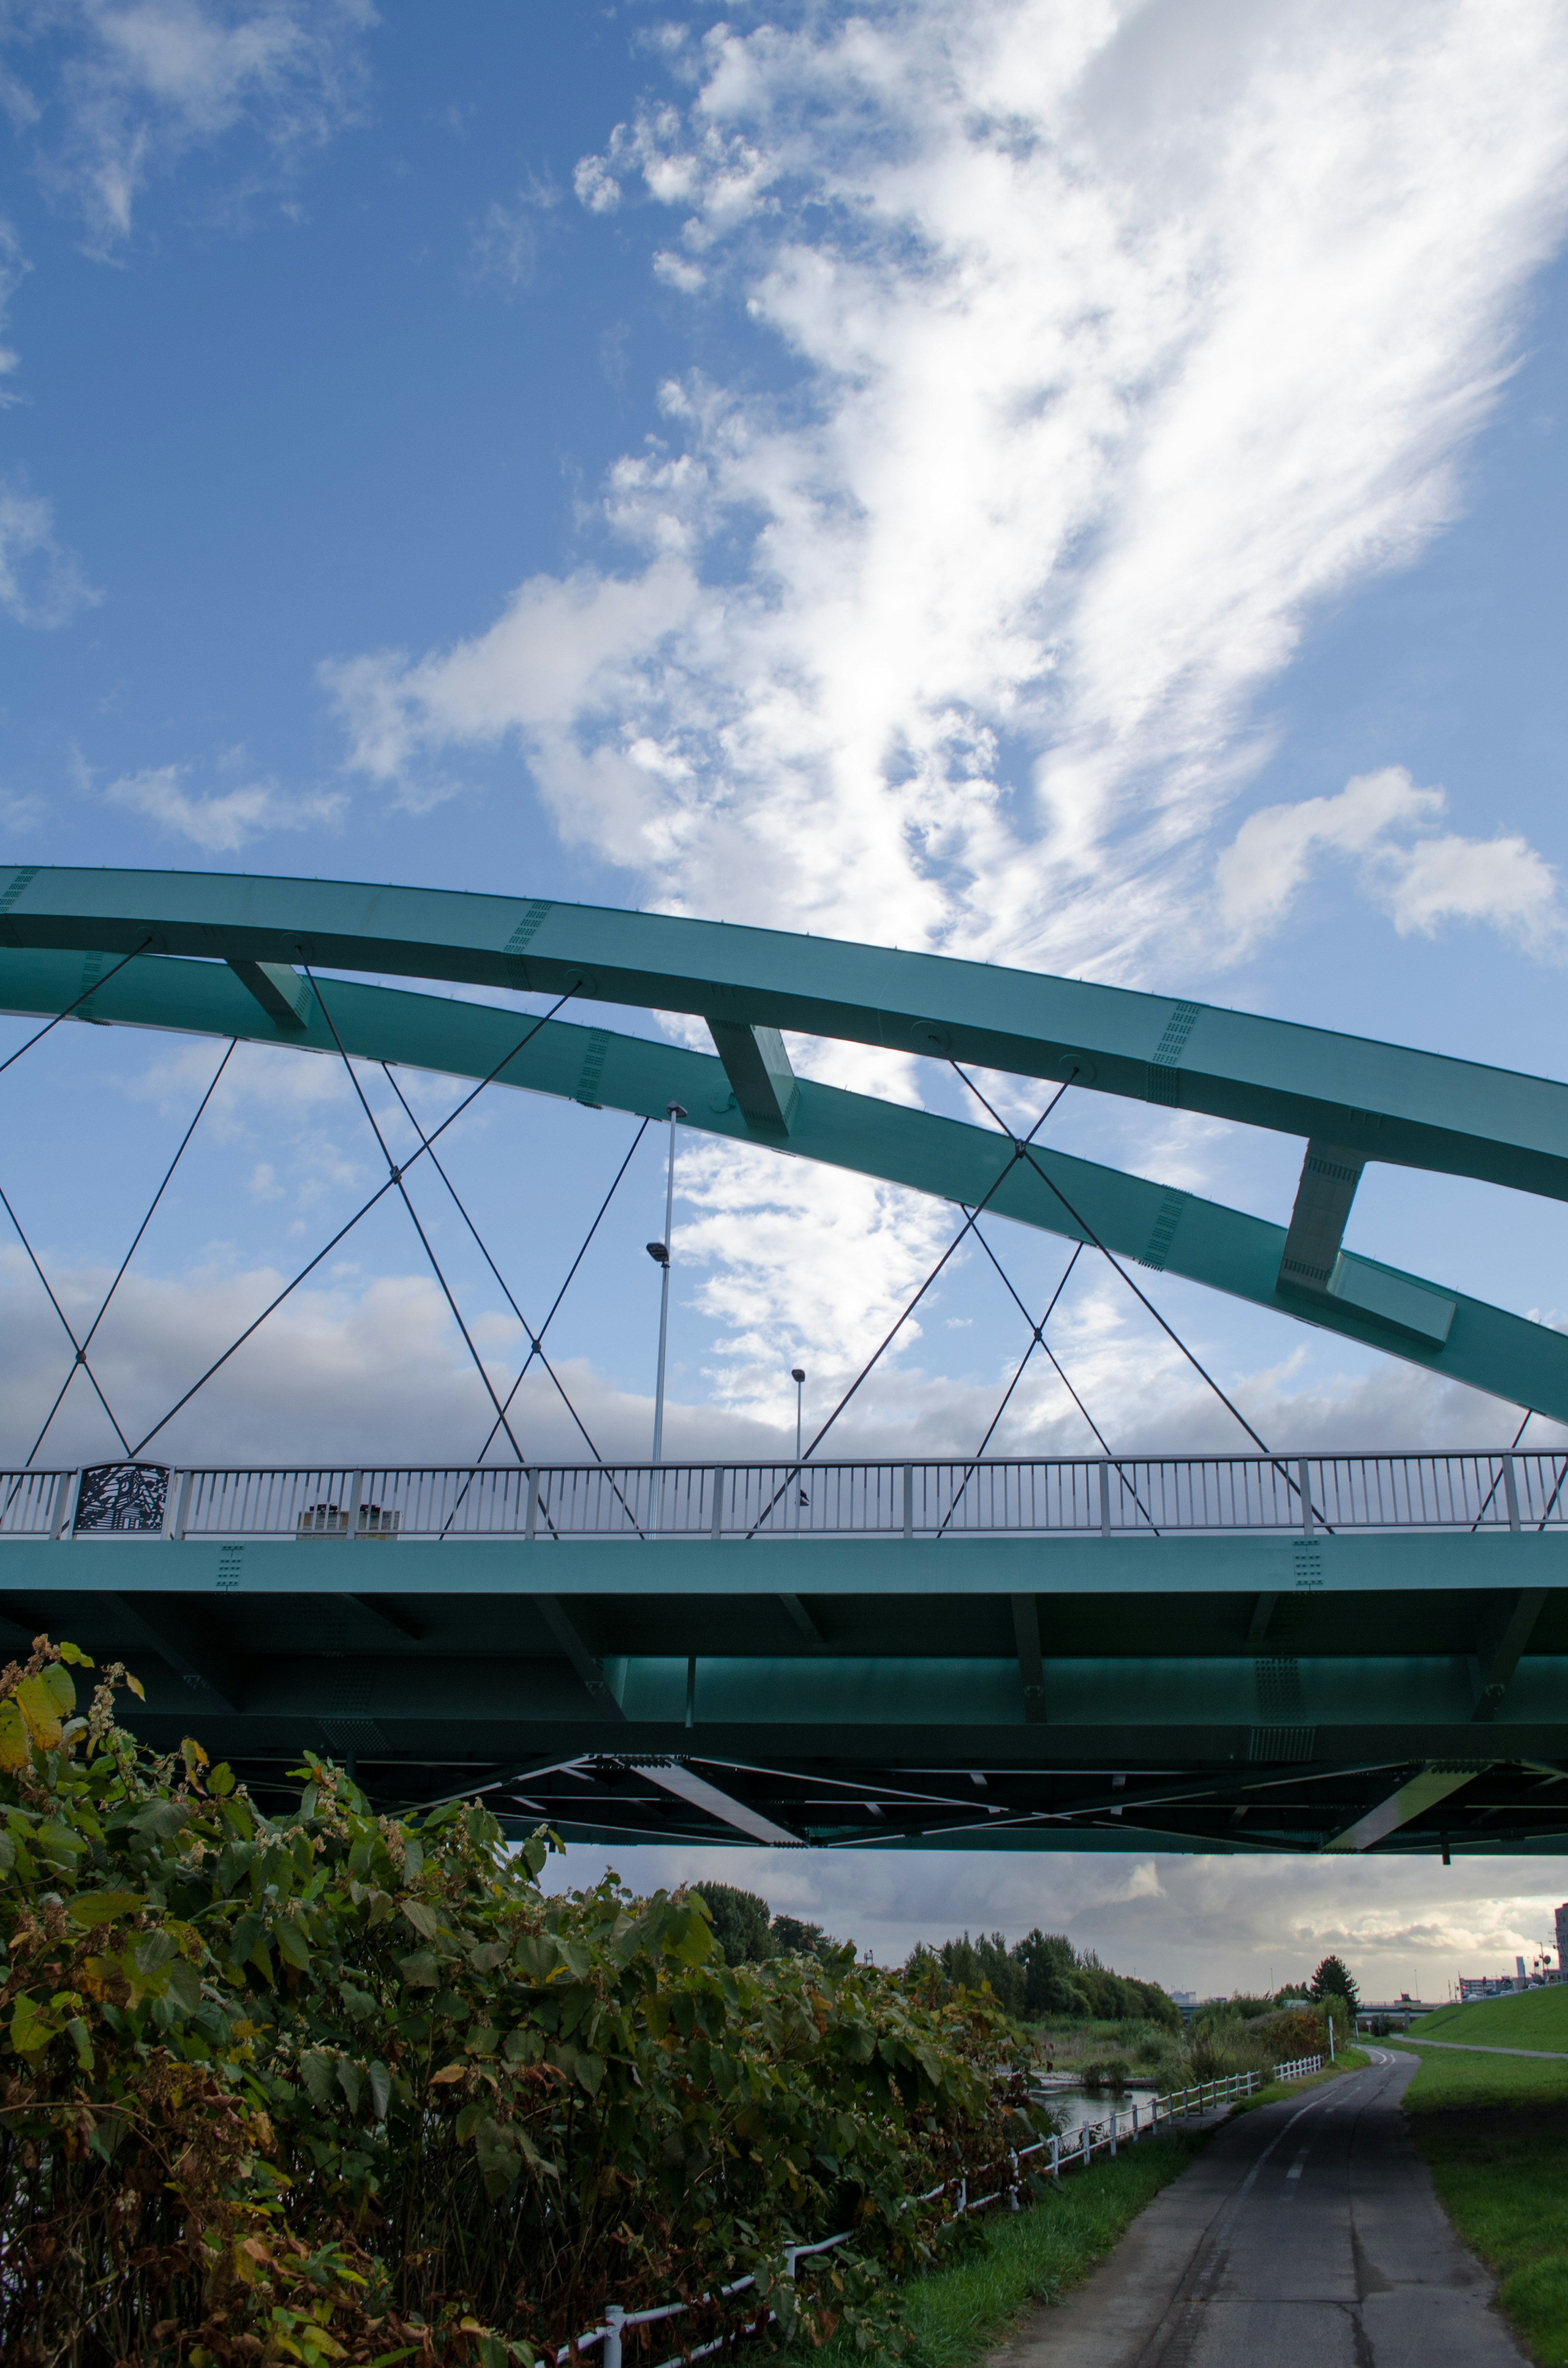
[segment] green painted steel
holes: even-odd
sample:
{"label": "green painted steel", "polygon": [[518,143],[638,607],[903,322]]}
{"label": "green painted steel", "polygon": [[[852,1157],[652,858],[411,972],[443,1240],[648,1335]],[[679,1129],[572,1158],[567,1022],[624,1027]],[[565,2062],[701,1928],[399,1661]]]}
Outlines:
{"label": "green painted steel", "polygon": [[[265,1793],[306,1745],[354,1759],[377,1800],[428,1802],[483,1787],[514,1830],[545,1818],[585,1841],[739,1839],[762,1824],[829,1847],[1309,1851],[1371,1833],[1377,1851],[1539,1852],[1568,1846],[1568,1532],[1484,1532],[641,1541],[255,1542],[110,1538],[0,1542],[0,1646],[50,1627],[144,1677],[148,1737],[172,1747],[191,1725]],[[1316,1138],[1350,1178],[1360,1160],[1430,1167],[1568,1199],[1568,1087],[1551,1082],[1194,1004],[923,955],[552,903],[332,882],[31,868],[0,872],[0,1007],[83,1019],[336,1052],[299,965],[701,1014],[752,1082],[749,1125],[722,1061],[658,1041],[554,1019],[506,1067],[504,1084],[653,1118],[678,1099],[695,1128],[856,1170],[1074,1239],[1082,1234],[1051,1184],[1112,1250],[1568,1421],[1568,1339],[1447,1288],[1344,1253],[1329,1296],[1278,1291],[1286,1227],[1043,1148],[1044,1180],[994,1132],[789,1076],[777,1028],[893,1047]],[[522,1032],[517,1009],[333,978],[332,1015],[350,1053],[472,1079],[489,1075]],[[669,1768],[691,1761],[738,1823],[683,1804]]]}
{"label": "green painted steel", "polygon": [[[1568,1337],[1435,1283],[1346,1253],[1342,1265],[1367,1291],[1385,1278],[1446,1311],[1447,1338],[1436,1343],[1362,1312],[1347,1299],[1307,1298],[1278,1288],[1286,1228],[1176,1189],[1040,1146],[1034,1156],[1074,1209],[1117,1254],[1331,1331],[1466,1384],[1568,1421]],[[1075,1240],[1084,1238],[1047,1184],[994,1131],[802,1079],[788,1144],[791,1154],[894,1181],[971,1207],[997,1186],[988,1208],[997,1215]],[[548,1022],[502,1074],[498,1083],[658,1119],[676,1099],[696,1129],[739,1140],[756,1140],[737,1109],[720,1060],[665,1042],[556,1020]],[[132,962],[89,998],[93,1021],[283,1043],[336,1056],[331,1035],[313,1003],[287,1023],[272,1017],[226,962],[147,956]],[[471,1078],[489,1075],[522,1032],[516,1010],[334,980],[330,997],[334,1021],[351,1053]],[[0,1008],[42,1014],[60,1011],[81,992],[89,955],[0,951]]]}
{"label": "green painted steel", "polygon": [[942,957],[657,915],[449,891],[224,874],[20,867],[0,876],[0,945],[126,953],[139,946],[175,955],[293,964],[543,992],[812,1033],[1048,1078],[1072,1064],[1082,1087],[1357,1147],[1369,1159],[1464,1175],[1568,1199],[1568,1087],[1560,1083],[1219,1008]]}

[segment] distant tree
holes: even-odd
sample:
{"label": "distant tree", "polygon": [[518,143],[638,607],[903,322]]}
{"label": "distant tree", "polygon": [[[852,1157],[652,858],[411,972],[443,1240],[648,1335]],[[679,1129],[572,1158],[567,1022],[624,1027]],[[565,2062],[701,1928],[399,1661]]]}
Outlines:
{"label": "distant tree", "polygon": [[776,1913],[771,1919],[771,1933],[775,1953],[801,1954],[824,1961],[835,1953],[842,1944],[819,1925],[782,1913]]}
{"label": "distant tree", "polygon": [[1308,1994],[1313,2002],[1321,2005],[1334,1998],[1343,1998],[1353,2014],[1358,2005],[1358,1988],[1346,1967],[1337,1954],[1330,1953],[1321,1961],[1311,1980]]}
{"label": "distant tree", "polygon": [[729,1965],[764,1962],[775,1953],[770,1910],[767,1902],[758,1896],[719,1882],[703,1882],[699,1890],[707,1907],[715,1936]]}

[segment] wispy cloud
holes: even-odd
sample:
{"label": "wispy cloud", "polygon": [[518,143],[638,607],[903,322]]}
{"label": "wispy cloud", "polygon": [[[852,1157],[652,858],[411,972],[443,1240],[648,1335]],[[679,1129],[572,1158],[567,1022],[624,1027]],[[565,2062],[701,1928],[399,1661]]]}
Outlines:
{"label": "wispy cloud", "polygon": [[538,268],[542,218],[561,204],[561,193],[552,184],[535,178],[508,199],[493,201],[471,231],[470,270],[475,283],[497,286],[507,298],[532,285]]}
{"label": "wispy cloud", "polygon": [[1337,856],[1353,863],[1359,891],[1388,912],[1400,934],[1435,934],[1446,921],[1484,922],[1540,952],[1561,947],[1565,924],[1555,873],[1540,855],[1517,835],[1474,840],[1435,827],[1448,803],[1442,789],[1418,787],[1405,768],[1394,767],[1353,779],[1340,794],[1261,809],[1247,819],[1220,860],[1215,872],[1220,914],[1239,951],[1247,951],[1278,926],[1323,859]]}
{"label": "wispy cloud", "polygon": [[17,623],[46,630],[62,627],[104,597],[86,580],[76,555],[56,537],[52,502],[35,492],[20,472],[0,479],[0,608]]}
{"label": "wispy cloud", "polygon": [[[330,669],[358,768],[406,786],[460,745],[518,745],[563,836],[617,853],[646,895],[667,905],[1131,977],[1225,951],[1210,894],[1215,826],[1261,757],[1254,703],[1288,662],[1318,603],[1414,556],[1457,508],[1456,465],[1511,368],[1522,290],[1562,236],[1568,148],[1568,22],[1560,0],[1395,0],[1392,6],[1049,6],[1031,0],[890,0],[666,44],[676,85],[578,170],[588,211],[669,210],[654,268],[700,305],[742,306],[785,366],[765,393],[749,361],[731,383],[692,373],[663,390],[664,428],[609,472],[598,515],[626,563],[525,582],[487,632],[421,657],[384,652]],[[1423,837],[1389,905],[1399,926],[1426,928],[1466,908],[1455,871]],[[1542,913],[1529,849],[1502,842],[1480,907],[1529,930]]]}
{"label": "wispy cloud", "polygon": [[174,763],[119,778],[103,792],[109,802],[152,821],[164,836],[184,837],[211,855],[236,851],[256,837],[276,832],[331,828],[340,825],[350,802],[342,791],[286,791],[269,780],[255,781],[208,795],[194,794],[185,786],[189,767]]}
{"label": "wispy cloud", "polygon": [[287,182],[307,156],[360,112],[366,94],[362,37],[378,19],[369,0],[35,0],[7,14],[0,37],[10,47],[13,118],[48,127],[34,152],[38,167],[60,201],[80,216],[94,247],[111,252],[131,234],[135,203],[144,187],[194,148],[212,146],[243,125],[256,133],[265,163],[244,167],[248,184]]}

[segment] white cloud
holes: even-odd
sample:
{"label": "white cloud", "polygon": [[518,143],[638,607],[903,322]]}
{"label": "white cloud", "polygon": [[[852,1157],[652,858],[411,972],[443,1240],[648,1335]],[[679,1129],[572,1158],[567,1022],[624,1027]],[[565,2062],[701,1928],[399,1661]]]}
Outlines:
{"label": "white cloud", "polygon": [[1484,922],[1540,951],[1561,938],[1563,925],[1555,874],[1540,854],[1517,836],[1476,841],[1433,827],[1448,803],[1443,790],[1418,787],[1404,768],[1392,767],[1352,779],[1341,793],[1259,810],[1247,819],[1216,866],[1219,918],[1239,951],[1248,950],[1279,924],[1324,854],[1339,855],[1352,865],[1359,891],[1390,913],[1400,934],[1434,934],[1449,918]]}
{"label": "white cloud", "polygon": [[210,854],[228,853],[269,832],[335,827],[342,822],[349,802],[342,791],[286,792],[270,781],[253,782],[207,797],[191,794],[184,785],[189,768],[175,764],[145,769],[113,780],[103,793],[110,802],[155,823],[163,835],[187,838]]}
{"label": "white cloud", "polygon": [[48,185],[84,220],[95,247],[111,251],[130,235],[136,199],[148,181],[194,148],[211,146],[244,124],[256,132],[266,159],[247,168],[250,186],[270,186],[291,177],[305,156],[359,114],[365,94],[360,37],[378,20],[369,0],[39,0],[0,28],[28,83],[13,82],[13,112],[24,123],[62,120],[61,136],[36,159]]}
{"label": "white cloud", "polygon": [[552,1884],[589,1884],[608,1864],[642,1890],[680,1881],[723,1880],[760,1893],[777,1909],[805,1917],[873,1952],[879,1964],[901,1963],[917,1941],[999,1929],[1012,1941],[1035,1926],[1064,1932],[1115,1968],[1208,1995],[1269,1988],[1309,1973],[1329,1950],[1344,1955],[1368,1999],[1385,2000],[1406,1989],[1440,2001],[1458,1973],[1512,1973],[1515,1957],[1554,1944],[1552,1917],[1562,1885],[1539,1858],[1458,1859],[1446,1869],[1427,1858],[1327,1861],[1280,1856],[1125,1858],[1094,1851],[988,1856],[981,1851],[853,1851],[576,1846],[553,1865]]}
{"label": "white cloud", "polygon": [[[1288,661],[1316,603],[1415,554],[1456,508],[1455,464],[1510,369],[1521,291],[1561,237],[1568,140],[1568,40],[1562,0],[1317,5],[1053,5],[1029,0],[902,0],[902,5],[710,35],[669,51],[693,95],[651,105],[578,169],[583,203],[676,209],[653,268],[716,302],[736,301],[787,362],[788,391],[689,379],[665,391],[665,432],[609,472],[600,518],[640,558],[624,573],[531,578],[488,632],[418,659],[387,653],[331,669],[358,765],[386,781],[416,782],[452,748],[517,739],[563,834],[616,854],[651,899],[679,907],[1132,977],[1195,957],[1213,825],[1259,758],[1250,704]],[[1384,901],[1404,928],[1479,908],[1538,928],[1543,909],[1529,849],[1505,840],[1476,867],[1426,837]]]}
{"label": "white cloud", "polygon": [[475,282],[495,282],[508,297],[531,285],[538,268],[541,215],[560,204],[560,192],[551,184],[534,180],[507,201],[494,200],[471,232],[470,267]]}
{"label": "white cloud", "polygon": [[24,475],[15,472],[0,481],[0,607],[17,623],[46,630],[63,626],[104,596],[86,582],[75,555],[55,537],[52,503],[32,491]]}

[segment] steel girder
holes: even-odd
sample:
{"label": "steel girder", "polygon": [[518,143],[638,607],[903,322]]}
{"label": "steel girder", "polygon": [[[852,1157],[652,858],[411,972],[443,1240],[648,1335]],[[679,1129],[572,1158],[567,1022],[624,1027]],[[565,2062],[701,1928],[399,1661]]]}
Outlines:
{"label": "steel girder", "polygon": [[[721,1060],[665,1042],[551,1020],[501,1073],[498,1083],[658,1119],[675,1099],[695,1129],[876,1176],[969,1207],[986,1198],[994,1214],[1080,1241],[1069,1205],[1115,1253],[1313,1325],[1559,1419],[1568,1420],[1568,1337],[1448,1288],[1346,1252],[1341,1266],[1369,1297],[1382,1277],[1445,1311],[1446,1338],[1424,1338],[1358,1306],[1351,1297],[1303,1296],[1278,1284],[1288,1229],[1149,1179],[1037,1146],[1032,1154],[1065,1201],[994,1131],[801,1078],[788,1137],[765,1134],[741,1112]],[[90,996],[94,1021],[293,1045],[336,1056],[332,1035],[308,992],[285,1020],[274,1016],[226,962],[144,955]],[[488,1076],[520,1033],[516,1010],[334,980],[331,1017],[351,1054],[469,1077]],[[0,1009],[58,1013],[83,990],[84,955],[0,951]]]}
{"label": "steel girder", "polygon": [[0,943],[21,949],[155,952],[424,978],[581,997],[838,1038],[1048,1078],[1073,1070],[1081,1087],[1355,1146],[1368,1158],[1468,1176],[1568,1199],[1568,1087],[1551,1081],[1213,1007],[953,959],[658,915],[456,892],[254,876],[28,867],[0,876]]}
{"label": "steel girder", "polygon": [[[232,1549],[149,1540],[0,1544],[0,1610],[17,1642],[45,1624],[141,1667],[151,1740],[172,1743],[190,1722],[265,1788],[307,1743],[355,1759],[377,1799],[418,1801],[483,1786],[508,1819],[606,1841],[778,1839],[868,1847],[1547,1850],[1568,1844],[1568,1586],[1558,1537],[918,1543],[454,1548],[398,1544],[367,1565],[358,1543]],[[1053,1079],[1312,1138],[1291,1230],[1050,1151],[1040,1167],[1110,1248],[1568,1419],[1568,1345],[1543,1327],[1337,1250],[1356,1178],[1369,1158],[1430,1167],[1568,1198],[1568,1090],[1557,1084],[1186,1003],[959,962],[651,916],[358,884],[29,869],[0,873],[0,1006],[15,1010],[333,1049],[299,963],[702,1013],[723,1058],[553,1021],[506,1069],[502,1082],[654,1117],[676,1099],[701,1129],[877,1175],[966,1204],[1082,1238],[1048,1184],[990,1132],[791,1078],[775,1029],[822,1033]],[[519,1032],[515,1011],[334,981],[332,1013],[351,1053],[472,1077],[489,1074]],[[1291,1247],[1338,1260],[1334,1288],[1307,1297],[1278,1280]],[[142,954],[95,990],[111,960]]]}

